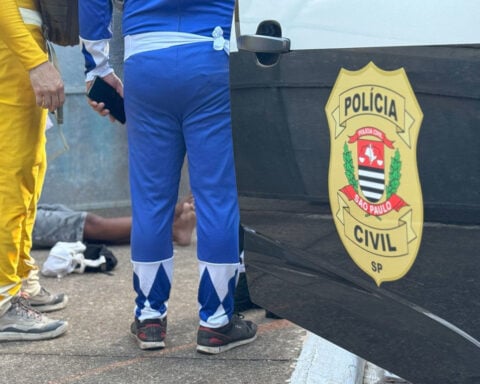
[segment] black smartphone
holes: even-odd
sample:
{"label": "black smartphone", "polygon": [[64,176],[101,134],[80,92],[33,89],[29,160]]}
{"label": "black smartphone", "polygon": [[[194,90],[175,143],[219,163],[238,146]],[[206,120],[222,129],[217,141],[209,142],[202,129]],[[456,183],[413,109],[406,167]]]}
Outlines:
{"label": "black smartphone", "polygon": [[91,86],[86,95],[92,100],[98,102],[102,102],[105,104],[105,108],[109,110],[111,115],[118,121],[123,124],[126,122],[123,99],[119,93],[109,84],[102,79],[102,77],[95,77]]}

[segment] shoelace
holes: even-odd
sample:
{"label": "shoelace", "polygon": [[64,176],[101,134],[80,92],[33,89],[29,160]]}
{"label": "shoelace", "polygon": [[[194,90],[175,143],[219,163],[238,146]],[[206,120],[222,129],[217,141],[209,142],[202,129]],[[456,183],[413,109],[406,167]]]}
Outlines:
{"label": "shoelace", "polygon": [[35,318],[39,319],[43,316],[40,312],[32,308],[29,304],[27,299],[21,293],[20,295],[13,297],[11,301],[11,304],[16,313],[16,314],[28,319],[35,319]]}

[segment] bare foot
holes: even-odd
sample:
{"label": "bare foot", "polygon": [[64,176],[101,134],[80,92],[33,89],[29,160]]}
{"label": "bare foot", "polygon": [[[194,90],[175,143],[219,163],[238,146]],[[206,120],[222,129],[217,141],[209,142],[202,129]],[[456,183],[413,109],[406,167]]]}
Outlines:
{"label": "bare foot", "polygon": [[[182,246],[187,246],[191,244],[191,240],[193,231],[196,225],[196,216],[193,201],[186,199],[182,204],[178,204],[176,209],[174,222],[173,227],[173,239],[176,244]],[[181,207],[181,211],[177,208]]]}
{"label": "bare foot", "polygon": [[184,197],[176,204],[175,209],[174,219],[176,220],[184,211],[184,205],[185,203],[189,203],[191,206],[193,210],[195,210],[194,203],[193,195],[191,194],[187,195],[189,196]]}

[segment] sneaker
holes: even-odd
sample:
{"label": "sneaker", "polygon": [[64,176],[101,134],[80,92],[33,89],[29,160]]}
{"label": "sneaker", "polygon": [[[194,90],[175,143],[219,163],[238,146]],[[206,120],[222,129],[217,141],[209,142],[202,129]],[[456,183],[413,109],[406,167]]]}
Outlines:
{"label": "sneaker", "polygon": [[20,296],[14,296],[10,303],[11,305],[7,312],[0,317],[0,341],[14,341],[37,340],[51,339],[61,335],[66,332],[68,323],[64,321],[50,319],[30,306],[27,300]]}
{"label": "sneaker", "polygon": [[234,315],[227,325],[219,328],[210,328],[202,326],[199,327],[197,335],[197,351],[202,353],[211,354],[217,354],[254,341],[256,338],[257,325],[252,322],[247,320],[243,320],[243,317],[239,315]]}
{"label": "sneaker", "polygon": [[163,319],[147,319],[143,321],[136,319],[131,325],[131,332],[136,339],[140,349],[155,349],[164,348],[165,344],[164,340],[166,335],[167,323],[167,319],[166,317]]}
{"label": "sneaker", "polygon": [[31,307],[41,312],[50,312],[65,308],[68,301],[68,297],[63,293],[57,294],[52,294],[42,287],[40,291],[37,295],[27,297]]}

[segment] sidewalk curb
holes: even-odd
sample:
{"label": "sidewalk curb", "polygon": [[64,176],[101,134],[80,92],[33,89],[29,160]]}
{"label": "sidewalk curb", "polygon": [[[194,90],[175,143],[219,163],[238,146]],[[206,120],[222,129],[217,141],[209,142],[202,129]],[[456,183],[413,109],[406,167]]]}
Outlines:
{"label": "sidewalk curb", "polygon": [[290,380],[290,384],[316,384],[320,383],[337,384],[363,384],[365,361],[357,356],[352,354],[347,351],[312,333],[308,332],[305,340],[302,351],[299,357],[294,371]]}

